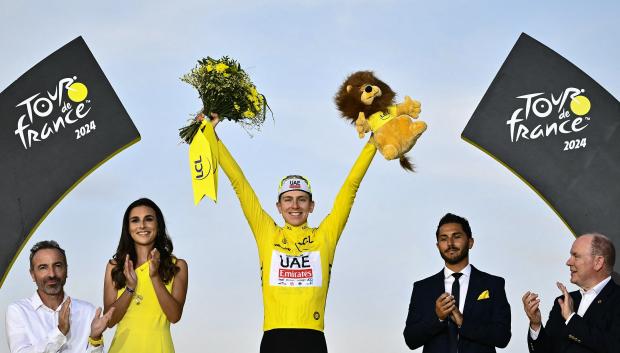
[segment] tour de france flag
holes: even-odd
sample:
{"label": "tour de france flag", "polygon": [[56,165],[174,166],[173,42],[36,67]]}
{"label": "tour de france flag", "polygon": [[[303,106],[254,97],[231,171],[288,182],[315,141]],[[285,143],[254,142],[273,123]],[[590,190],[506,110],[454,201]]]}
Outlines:
{"label": "tour de france flag", "polygon": [[527,35],[523,33],[509,54],[469,121],[462,134],[462,138],[490,155],[515,173],[546,201],[562,219],[575,235],[596,231],[610,236],[616,245],[620,246],[620,218],[617,213],[620,202],[620,104],[614,97],[584,72],[554,51]]}
{"label": "tour de france flag", "polygon": [[41,61],[0,93],[0,223],[2,230],[0,237],[0,265],[1,285],[20,250],[46,216],[72,188],[99,166],[125,148],[140,140],[140,135],[106,77],[82,38],[78,37]]}

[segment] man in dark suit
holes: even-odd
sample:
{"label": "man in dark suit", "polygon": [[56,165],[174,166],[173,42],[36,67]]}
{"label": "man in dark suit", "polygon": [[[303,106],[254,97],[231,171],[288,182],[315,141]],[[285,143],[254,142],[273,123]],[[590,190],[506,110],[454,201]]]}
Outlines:
{"label": "man in dark suit", "polygon": [[445,263],[444,269],[435,275],[414,283],[404,335],[408,347],[413,350],[422,346],[425,353],[452,353],[495,352],[495,347],[506,348],[511,336],[511,320],[510,307],[506,297],[503,278],[491,275],[481,271],[470,265],[468,254],[474,243],[469,222],[464,218],[448,213],[440,221],[436,232],[437,248]]}
{"label": "man in dark suit", "polygon": [[561,282],[556,283],[562,294],[555,301],[546,325],[542,326],[539,306],[540,300],[537,294],[527,291],[522,298],[524,309],[530,321],[528,337],[528,347],[530,352],[542,353],[565,352],[620,352],[620,287],[611,280],[615,259],[615,249],[613,244],[606,236],[594,233],[582,235],[575,240],[571,248],[570,256],[566,263],[570,270],[570,281],[580,287],[579,291],[569,292]]}

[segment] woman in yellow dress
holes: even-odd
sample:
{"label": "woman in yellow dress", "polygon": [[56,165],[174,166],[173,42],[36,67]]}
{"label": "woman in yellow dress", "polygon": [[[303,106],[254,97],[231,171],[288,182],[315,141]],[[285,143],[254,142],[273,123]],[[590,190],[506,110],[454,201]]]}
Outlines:
{"label": "woman in yellow dress", "polygon": [[188,272],[187,264],[183,259],[178,259],[172,255],[173,247],[171,240],[167,233],[163,215],[159,207],[151,200],[143,198],[131,203],[124,214],[121,236],[116,253],[107,265],[104,284],[104,311],[116,308],[108,324],[110,328],[119,323],[108,353],[128,352],[135,353],[174,353],[174,348],[170,332],[170,324],[180,321],[187,292]]}

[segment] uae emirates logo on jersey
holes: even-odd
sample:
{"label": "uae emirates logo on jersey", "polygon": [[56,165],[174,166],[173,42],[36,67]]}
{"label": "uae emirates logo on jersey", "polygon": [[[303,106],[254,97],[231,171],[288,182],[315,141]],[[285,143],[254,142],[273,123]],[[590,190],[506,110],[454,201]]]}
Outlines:
{"label": "uae emirates logo on jersey", "polygon": [[305,252],[298,256],[294,256],[283,253],[273,249],[272,255],[269,284],[273,286],[298,287],[306,287],[311,286],[320,287],[322,284],[322,276],[320,256],[320,251]]}

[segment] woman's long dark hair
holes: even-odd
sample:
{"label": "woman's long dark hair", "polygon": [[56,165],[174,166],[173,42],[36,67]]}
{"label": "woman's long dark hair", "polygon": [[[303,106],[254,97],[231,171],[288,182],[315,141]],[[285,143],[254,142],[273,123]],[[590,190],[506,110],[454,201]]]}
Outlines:
{"label": "woman's long dark hair", "polygon": [[134,241],[129,232],[129,215],[132,209],[136,207],[143,206],[149,207],[155,211],[157,223],[157,232],[154,247],[160,252],[160,264],[158,270],[159,275],[164,283],[168,284],[180,269],[173,262],[173,244],[166,230],[165,222],[162,211],[153,201],[147,198],[141,198],[131,203],[126,210],[123,217],[121,236],[119,242],[116,252],[110,262],[114,267],[111,272],[112,278],[116,289],[124,288],[126,284],[126,279],[124,273],[125,255],[129,254],[130,259],[136,264],[137,258]]}

